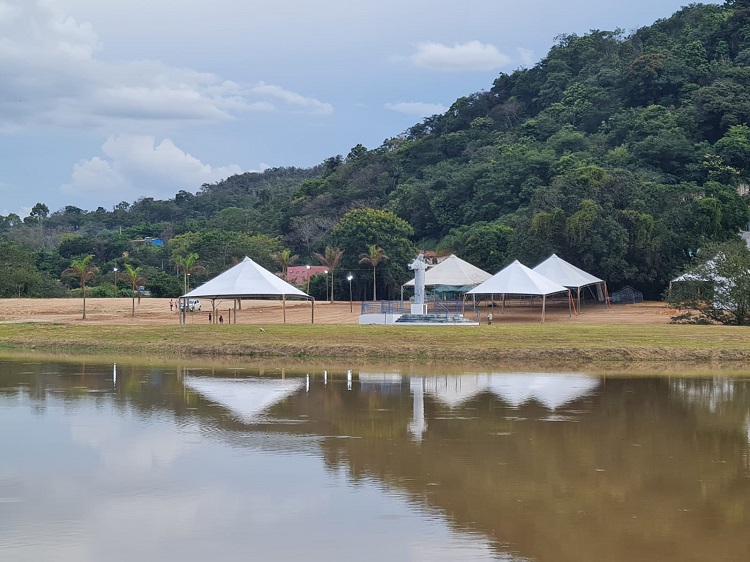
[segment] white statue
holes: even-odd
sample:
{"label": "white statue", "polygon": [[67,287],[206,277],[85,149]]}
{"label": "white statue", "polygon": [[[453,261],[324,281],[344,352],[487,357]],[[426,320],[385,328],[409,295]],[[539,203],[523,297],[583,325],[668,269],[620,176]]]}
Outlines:
{"label": "white statue", "polygon": [[427,268],[427,264],[424,260],[424,256],[421,252],[417,257],[408,267],[415,272],[415,291],[414,304],[424,304],[425,288],[425,271]]}

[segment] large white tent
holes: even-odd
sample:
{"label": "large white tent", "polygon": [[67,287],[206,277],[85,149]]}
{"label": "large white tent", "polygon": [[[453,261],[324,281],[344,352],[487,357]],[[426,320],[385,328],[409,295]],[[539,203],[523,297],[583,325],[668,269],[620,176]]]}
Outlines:
{"label": "large white tent", "polygon": [[599,299],[607,302],[607,290],[605,281],[600,279],[577,267],[554,254],[533,268],[534,271],[570,289],[576,289],[578,304],[580,310],[580,299],[581,289],[587,286],[596,286],[600,291]]}
{"label": "large white tent", "polygon": [[[492,275],[453,254],[441,262],[425,271],[425,286],[440,287],[438,286],[448,287],[457,292],[462,292],[483,282],[489,279]],[[415,278],[403,284],[401,288],[403,301],[403,291],[405,287],[414,287],[415,283]]]}
{"label": "large white tent", "polygon": [[478,295],[501,295],[504,307],[505,297],[509,295],[529,295],[542,297],[542,321],[544,323],[546,307],[546,296],[561,293],[566,293],[570,304],[572,298],[570,290],[564,286],[540,274],[515,260],[515,261],[483,283],[467,292],[467,294]]}
{"label": "large white tent", "polygon": [[[283,317],[286,322],[286,300],[287,296],[300,297],[313,302],[311,317],[314,323],[314,299],[305,293],[270,272],[246,256],[241,262],[179,298],[186,303],[188,298],[203,298],[212,300],[212,309],[215,313],[215,301],[219,299],[233,299],[235,308],[235,323],[238,300],[256,297],[280,297],[282,301]],[[184,310],[188,308],[182,305],[183,313],[179,316],[184,323]]]}
{"label": "large white tent", "polygon": [[[446,285],[456,286],[477,285],[489,279],[492,275],[452,254],[442,262],[425,271],[425,286]],[[416,280],[412,279],[402,286],[414,286]]]}

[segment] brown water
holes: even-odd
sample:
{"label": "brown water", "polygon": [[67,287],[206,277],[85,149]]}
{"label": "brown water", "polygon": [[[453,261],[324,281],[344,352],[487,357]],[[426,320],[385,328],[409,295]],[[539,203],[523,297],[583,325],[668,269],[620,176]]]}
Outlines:
{"label": "brown water", "polygon": [[384,560],[675,561],[750,561],[750,378],[612,377],[546,373],[401,376],[398,372],[294,371],[250,369],[212,369],[0,360],[0,561],[240,560]]}

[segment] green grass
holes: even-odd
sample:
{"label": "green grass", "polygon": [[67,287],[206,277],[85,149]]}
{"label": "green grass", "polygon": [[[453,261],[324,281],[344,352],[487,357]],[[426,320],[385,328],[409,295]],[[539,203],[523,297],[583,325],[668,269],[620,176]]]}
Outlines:
{"label": "green grass", "polygon": [[750,361],[750,329],[742,327],[674,325],[547,324],[500,325],[472,327],[414,327],[335,325],[280,325],[264,326],[265,332],[252,325],[206,326],[92,326],[28,323],[0,324],[0,347],[10,350],[41,350],[55,352],[137,355],[331,358],[341,359],[491,363],[502,361],[549,362],[613,361],[691,362],[724,361]]}

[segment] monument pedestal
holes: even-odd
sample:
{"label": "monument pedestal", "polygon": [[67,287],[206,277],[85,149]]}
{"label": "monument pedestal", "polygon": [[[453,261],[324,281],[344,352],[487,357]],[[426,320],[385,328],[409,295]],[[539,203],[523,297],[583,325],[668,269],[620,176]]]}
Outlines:
{"label": "monument pedestal", "polygon": [[427,313],[427,305],[425,304],[411,304],[411,314],[414,315],[426,315]]}

